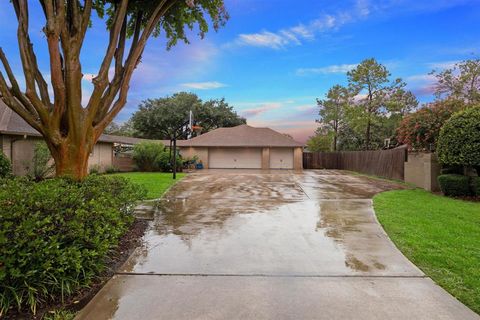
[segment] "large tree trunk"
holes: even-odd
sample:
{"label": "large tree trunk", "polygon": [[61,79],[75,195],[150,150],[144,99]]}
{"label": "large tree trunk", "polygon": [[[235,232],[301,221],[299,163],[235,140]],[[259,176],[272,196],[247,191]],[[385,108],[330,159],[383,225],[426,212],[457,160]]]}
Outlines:
{"label": "large tree trunk", "polygon": [[82,133],[73,135],[61,140],[61,143],[55,142],[55,143],[47,137],[45,137],[55,163],[56,172],[56,176],[62,176],[69,177],[76,180],[81,180],[88,175],[88,163],[90,154],[92,151],[95,143],[93,135],[90,133]]}

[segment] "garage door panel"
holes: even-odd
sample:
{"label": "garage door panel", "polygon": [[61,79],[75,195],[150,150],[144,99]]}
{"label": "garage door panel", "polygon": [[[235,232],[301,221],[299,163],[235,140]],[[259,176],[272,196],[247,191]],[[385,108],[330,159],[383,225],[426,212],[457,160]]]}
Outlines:
{"label": "garage door panel", "polygon": [[256,169],[261,169],[261,158],[262,160],[261,148],[209,148],[209,168],[233,168]]}
{"label": "garage door panel", "polygon": [[294,155],[293,148],[271,148],[270,151],[270,168],[273,169],[293,169]]}

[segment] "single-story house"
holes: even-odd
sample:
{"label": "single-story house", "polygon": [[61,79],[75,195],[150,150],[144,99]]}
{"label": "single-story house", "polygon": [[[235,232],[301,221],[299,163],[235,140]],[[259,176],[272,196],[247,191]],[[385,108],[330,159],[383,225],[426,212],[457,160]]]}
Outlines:
{"label": "single-story house", "polygon": [[[41,135],[0,100],[0,149],[12,163],[12,170],[15,175],[25,175],[28,171],[30,165],[33,158],[35,142],[43,141]],[[132,145],[146,140],[137,138],[109,135],[103,134],[99,139],[90,156],[89,163],[89,167],[97,166],[100,170],[104,170],[110,166],[115,166],[126,171],[131,170],[132,166],[131,158],[127,158],[115,157],[114,150],[114,144],[121,144]],[[169,142],[162,141],[164,144]]]}
{"label": "single-story house", "polygon": [[288,136],[268,128],[258,128],[247,125],[239,125],[239,126],[227,128],[219,128],[188,140],[178,141],[178,145],[183,156],[190,157],[196,155],[202,162],[204,167],[212,169],[229,168],[256,169],[290,169],[301,170],[303,166],[302,160],[303,154],[303,144],[294,140]]}
{"label": "single-story house", "polygon": [[[180,154],[185,157],[197,156],[202,161],[204,168],[234,168],[257,169],[302,169],[303,144],[300,143],[285,135],[268,128],[256,128],[246,125],[241,125],[230,128],[220,128],[188,140],[178,140],[177,144]],[[12,161],[13,174],[18,175],[25,175],[28,171],[33,158],[35,143],[42,140],[41,135],[0,100],[0,150]],[[143,141],[153,141],[144,139],[103,134],[99,139],[90,156],[89,167],[97,166],[101,171],[111,166],[115,166],[122,171],[131,171],[135,167],[130,154],[115,154],[114,145],[134,145]],[[169,140],[155,140],[165,145],[169,147]]]}

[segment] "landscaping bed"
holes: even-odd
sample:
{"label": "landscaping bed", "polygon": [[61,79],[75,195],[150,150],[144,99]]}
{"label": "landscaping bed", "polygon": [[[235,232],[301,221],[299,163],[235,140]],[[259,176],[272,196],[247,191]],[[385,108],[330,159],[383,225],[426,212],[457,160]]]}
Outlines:
{"label": "landscaping bed", "polygon": [[52,307],[64,306],[81,300],[81,297],[100,284],[127,252],[126,248],[143,232],[141,224],[134,222],[133,210],[137,201],[144,198],[146,192],[143,188],[133,184],[124,178],[92,175],[81,182],[58,178],[36,182],[23,178],[9,178],[0,180],[0,312],[4,317],[15,318],[38,318]]}
{"label": "landscaping bed", "polygon": [[374,197],[374,208],[380,222],[392,240],[403,253],[408,258],[438,284],[474,311],[480,314],[480,203],[459,200],[433,194],[416,188],[415,190],[400,190],[390,191],[379,194]]}

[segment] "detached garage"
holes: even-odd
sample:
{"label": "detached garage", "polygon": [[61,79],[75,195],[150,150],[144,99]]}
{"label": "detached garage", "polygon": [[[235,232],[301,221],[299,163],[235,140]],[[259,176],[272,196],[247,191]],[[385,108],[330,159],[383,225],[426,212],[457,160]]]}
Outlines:
{"label": "detached garage", "polygon": [[302,169],[302,165],[303,145],[287,136],[268,128],[256,128],[246,125],[241,125],[230,128],[220,128],[189,140],[181,141],[178,142],[181,152],[185,156],[192,156],[197,155],[202,162],[205,168],[216,169],[293,169],[298,170]]}

